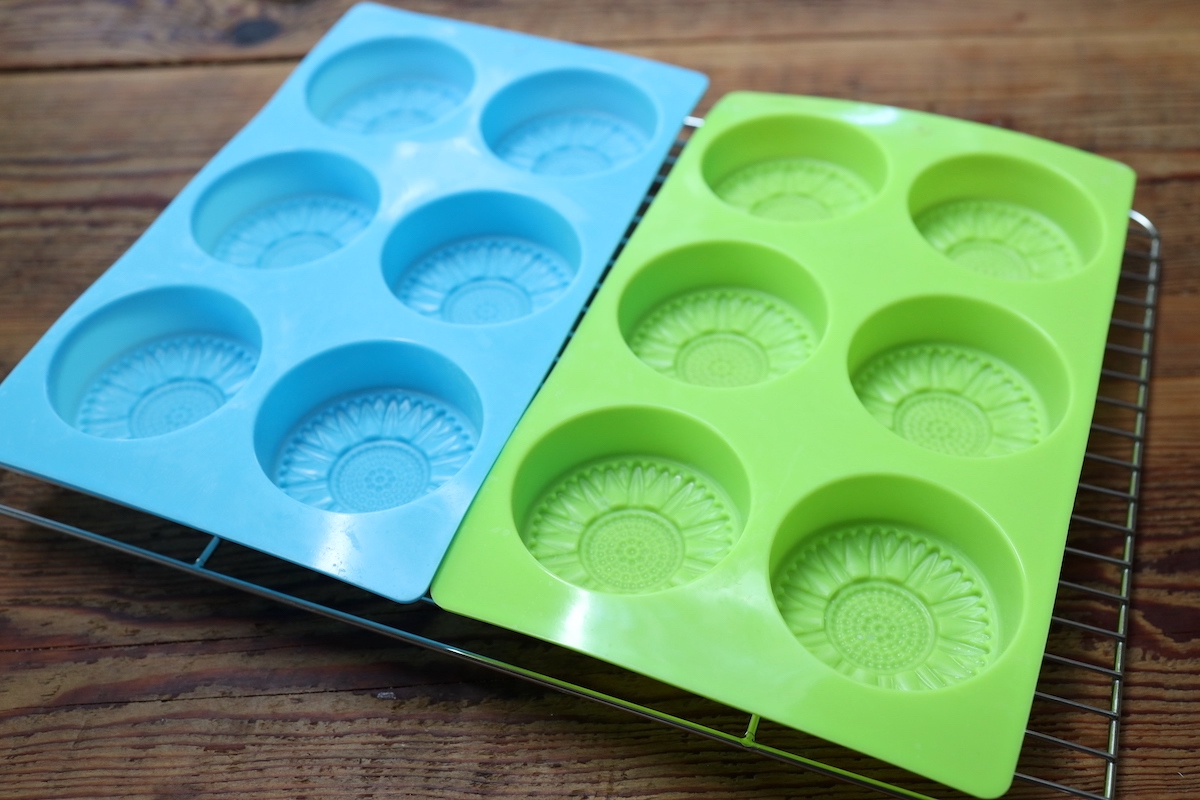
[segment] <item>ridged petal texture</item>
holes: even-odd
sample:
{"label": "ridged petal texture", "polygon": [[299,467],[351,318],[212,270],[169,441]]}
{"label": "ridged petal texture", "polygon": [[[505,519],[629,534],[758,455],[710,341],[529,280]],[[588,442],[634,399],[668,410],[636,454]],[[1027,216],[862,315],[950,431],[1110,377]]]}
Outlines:
{"label": "ridged petal texture", "polygon": [[541,116],[517,127],[498,143],[497,154],[513,166],[538,174],[557,176],[571,176],[589,174],[610,169],[636,157],[646,146],[646,137],[637,127],[618,117],[595,112],[573,112]]}
{"label": "ridged petal texture", "polygon": [[292,197],[268,204],[246,215],[232,225],[215,244],[214,255],[225,262],[239,266],[265,268],[286,267],[310,262],[339,250],[365,228],[372,218],[371,210],[360,203],[340,196],[315,194]]}
{"label": "ridged petal texture", "polygon": [[988,666],[995,636],[992,605],[986,589],[968,562],[916,531],[892,525],[860,525],[825,534],[792,557],[775,578],[776,603],[787,625],[803,646],[828,665],[862,683],[899,690],[925,690],[946,687],[972,677]]}
{"label": "ridged petal texture", "polygon": [[354,133],[371,134],[393,134],[402,133],[435,122],[448,114],[462,102],[466,93],[453,83],[421,78],[405,78],[379,81],[349,95],[329,111],[325,121],[333,127]]}
{"label": "ridged petal texture", "polygon": [[675,462],[634,458],[603,461],[574,472],[552,489],[538,504],[522,534],[527,548],[548,570],[574,585],[599,592],[647,593],[685,584],[706,573],[725,557],[740,533],[727,500],[709,479]]}
{"label": "ridged petal texture", "polygon": [[715,188],[716,194],[725,202],[759,216],[784,221],[802,221],[827,219],[848,214],[865,205],[873,193],[869,185],[853,171],[828,161],[804,157],[789,157],[758,162],[737,170],[722,180]]}
{"label": "ridged petal texture", "polygon": [[722,288],[691,292],[672,299],[652,311],[633,333],[629,340],[632,351],[646,363],[663,374],[684,382],[711,387],[733,387],[754,384],[780,376],[806,360],[814,348],[816,337],[807,320],[788,304],[765,293],[739,288]]}
{"label": "ridged petal texture", "polygon": [[901,436],[927,449],[955,456],[991,457],[1017,452],[1039,443],[1047,432],[1047,423],[1040,399],[1022,375],[1003,362],[975,349],[955,346],[922,344],[895,349],[869,362],[856,376],[853,385],[862,403],[878,421]]}
{"label": "ridged petal texture", "polygon": [[86,433],[107,438],[126,439],[157,436],[191,425],[218,409],[248,380],[257,363],[258,353],[233,340],[209,335],[186,335],[163,338],[137,348],[106,369],[87,390],[77,415],[77,427]]}
{"label": "ridged petal texture", "polygon": [[374,391],[334,403],[312,416],[291,436],[280,458],[274,479],[277,485],[297,500],[322,509],[347,513],[379,511],[408,503],[432,491],[454,476],[469,460],[476,442],[474,430],[452,409],[428,397],[400,390]]}
{"label": "ridged petal texture", "polygon": [[1076,273],[1082,266],[1078,252],[1068,237],[1056,224],[1037,212],[1016,204],[990,200],[966,200],[943,204],[920,214],[914,222],[931,245],[961,266],[986,275],[1009,280],[1050,280]]}
{"label": "ridged petal texture", "polygon": [[573,271],[555,252],[527,240],[513,237],[486,236],[459,241],[435,251],[420,261],[401,278],[397,293],[402,302],[422,314],[458,324],[479,325],[502,323],[528,315],[552,304],[572,282]]}

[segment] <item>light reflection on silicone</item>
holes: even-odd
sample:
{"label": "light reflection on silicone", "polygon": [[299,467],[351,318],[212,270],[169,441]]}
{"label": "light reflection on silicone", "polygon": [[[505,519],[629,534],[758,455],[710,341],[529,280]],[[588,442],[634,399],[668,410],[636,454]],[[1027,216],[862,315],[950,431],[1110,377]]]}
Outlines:
{"label": "light reflection on silicone", "polygon": [[323,531],[319,539],[319,544],[315,552],[314,567],[329,574],[338,575],[346,575],[348,565],[355,563],[360,555],[361,547],[354,533],[355,522],[350,518],[331,517],[326,518]]}
{"label": "light reflection on silicone", "polygon": [[900,120],[900,111],[896,108],[888,106],[868,106],[853,111],[842,116],[846,121],[860,125],[875,126],[883,126],[892,124]]}
{"label": "light reflection on silicone", "polygon": [[569,606],[561,620],[561,624],[557,636],[562,643],[568,647],[585,648],[589,645],[590,632],[589,619],[592,602],[590,592],[574,592]]}

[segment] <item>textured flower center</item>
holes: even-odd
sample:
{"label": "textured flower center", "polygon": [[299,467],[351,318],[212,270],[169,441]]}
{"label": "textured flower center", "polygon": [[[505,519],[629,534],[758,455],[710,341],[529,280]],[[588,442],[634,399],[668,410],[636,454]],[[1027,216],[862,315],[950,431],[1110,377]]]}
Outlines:
{"label": "textured flower center", "polygon": [[130,429],[134,437],[149,437],[164,434],[188,426],[212,413],[224,404],[226,397],[220,388],[205,380],[193,379],[172,380],[152,390],[141,398],[133,408],[130,420]]}
{"label": "textured flower center", "polygon": [[936,630],[933,619],[924,604],[912,591],[886,580],[869,580],[844,586],[831,599],[825,613],[826,625],[831,642],[846,659],[859,667],[881,673],[890,673],[915,667],[925,660],[936,638]]}
{"label": "textured flower center", "polygon": [[912,395],[901,402],[896,411],[895,430],[903,437],[923,447],[947,454],[963,456],[978,456],[985,453],[991,434],[988,418],[976,403],[955,393],[940,391],[928,391]]}
{"label": "textured flower center", "polygon": [[618,590],[643,591],[657,586],[668,580],[680,566],[685,551],[680,531],[667,519],[654,511],[642,509],[619,509],[602,515],[592,522],[582,536],[580,551],[584,566],[595,579]]}
{"label": "textured flower center", "polygon": [[687,382],[699,385],[717,387],[732,387],[749,385],[761,382],[769,376],[769,360],[761,346],[748,337],[736,332],[715,332],[704,334],[689,342],[680,349],[676,359],[676,371]]}
{"label": "textured flower center", "polygon": [[369,441],[350,449],[337,460],[331,472],[330,489],[339,506],[350,512],[367,512],[387,509],[404,504],[423,495],[429,485],[430,471],[427,457],[404,441]]}

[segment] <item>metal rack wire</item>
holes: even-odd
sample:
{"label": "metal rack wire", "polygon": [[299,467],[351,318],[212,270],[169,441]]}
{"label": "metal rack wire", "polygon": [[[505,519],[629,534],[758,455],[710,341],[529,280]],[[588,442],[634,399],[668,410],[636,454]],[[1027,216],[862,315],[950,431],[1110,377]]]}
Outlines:
{"label": "metal rack wire", "polygon": [[[1127,247],[1111,323],[1100,390],[1067,543],[1063,571],[1037,693],[1011,797],[1071,796],[1099,800],[1114,799],[1137,508],[1141,482],[1151,360],[1158,297],[1160,237],[1151,221],[1132,211]],[[69,535],[418,646],[719,741],[893,797],[929,800],[964,797],[936,784],[763,719],[670,689],[665,703],[661,692],[638,689],[652,681],[579,655],[551,648],[534,640],[444,612],[429,601],[408,606],[391,603],[359,589],[227,541],[92,498],[83,498],[113,532],[100,534],[85,526],[0,503],[0,514]],[[579,674],[619,674],[624,692],[598,689],[578,683]],[[636,225],[677,156],[682,140],[667,161],[632,225]],[[127,521],[138,515],[148,524]]]}

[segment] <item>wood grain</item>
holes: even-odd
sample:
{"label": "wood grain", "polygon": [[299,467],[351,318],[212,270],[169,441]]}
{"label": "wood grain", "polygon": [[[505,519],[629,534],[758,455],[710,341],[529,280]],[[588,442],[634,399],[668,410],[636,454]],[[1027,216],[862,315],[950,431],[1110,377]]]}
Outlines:
{"label": "wood grain", "polygon": [[[873,793],[470,666],[24,524],[0,520],[0,798],[379,797],[869,798]],[[1118,796],[1156,800],[1200,795],[1200,385],[1200,8],[1187,0],[958,3],[953,0],[751,1],[511,0],[422,0],[407,8],[608,47],[701,69],[713,79],[701,111],[727,91],[746,89],[841,96],[922,109],[1009,127],[1123,160],[1140,172],[1135,204],[1163,230],[1164,268],[1137,560]],[[306,50],[350,4],[345,0],[0,0],[0,375],[6,374],[69,303],[124,251],[213,153],[255,113]],[[740,719],[726,710],[600,665],[444,620],[420,619],[439,632],[577,672],[594,685],[736,730]],[[9,473],[0,473],[0,501],[101,526],[114,536],[191,553],[198,543],[135,515],[116,514]],[[936,792],[928,783],[794,732],[766,727],[763,736],[843,766]],[[1098,792],[1094,759],[1033,750],[1021,766],[1034,774],[1074,778]],[[1040,726],[1102,746],[1104,732],[1085,716],[1038,703],[1034,715]],[[1102,701],[1103,685],[1064,667],[1045,672],[1047,686],[1081,686]],[[1105,646],[1056,630],[1051,642],[1106,658]],[[261,578],[289,580],[235,552],[232,566]],[[1020,785],[1013,797],[1063,797]]]}
{"label": "wood grain", "polygon": [[[475,1],[419,0],[401,4],[406,9],[604,47],[628,49],[639,44],[684,41],[713,44],[774,41],[805,45],[834,38],[852,38],[862,43],[932,35],[945,39],[964,35],[1032,37],[1070,32],[1078,38],[1089,33],[1188,30],[1196,23],[1196,12],[1189,0],[1147,0],[1136,5],[1109,0],[1067,0],[1059,3],[1007,2],[972,8],[953,0],[866,0],[849,4],[830,0],[789,3],[776,0],[649,0],[575,0],[569,4],[548,0]],[[0,35],[0,69],[300,58],[354,0],[190,0],[184,3],[171,0],[1,0],[6,25]]]}

